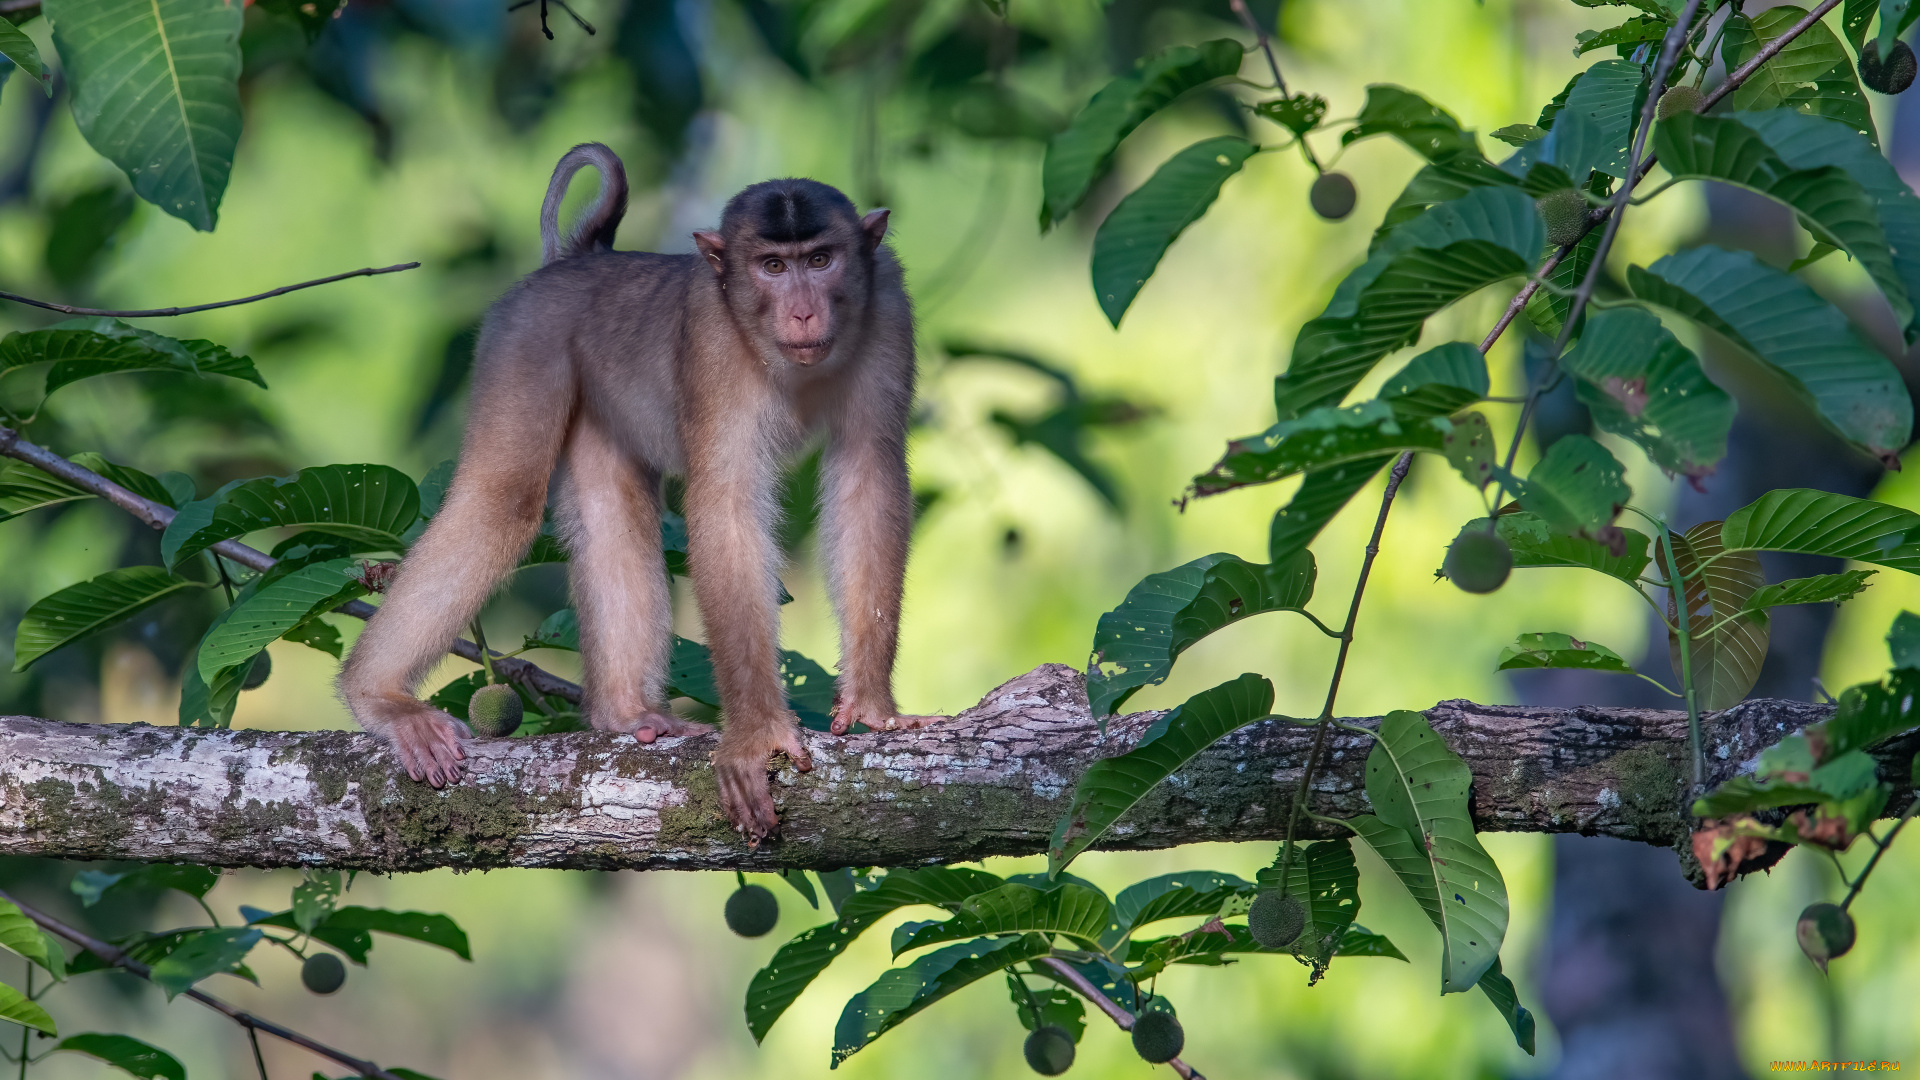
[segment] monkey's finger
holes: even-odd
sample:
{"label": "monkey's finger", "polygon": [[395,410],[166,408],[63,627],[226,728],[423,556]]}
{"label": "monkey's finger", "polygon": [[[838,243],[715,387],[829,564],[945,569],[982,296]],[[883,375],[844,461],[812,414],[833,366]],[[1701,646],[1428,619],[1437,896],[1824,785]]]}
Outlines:
{"label": "monkey's finger", "polygon": [[633,734],[637,741],[643,744],[651,744],[656,740],[657,734],[652,726],[642,725],[634,730]]}
{"label": "monkey's finger", "polygon": [[781,738],[780,747],[800,772],[810,772],[813,766],[810,753],[798,735],[797,730],[790,730]]}

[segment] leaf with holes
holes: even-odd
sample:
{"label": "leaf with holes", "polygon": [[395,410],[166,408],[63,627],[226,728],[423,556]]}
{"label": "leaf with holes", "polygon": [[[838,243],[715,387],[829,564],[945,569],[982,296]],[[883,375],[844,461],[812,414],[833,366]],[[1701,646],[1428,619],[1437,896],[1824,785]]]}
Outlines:
{"label": "leaf with holes", "polygon": [[1636,674],[1633,668],[1616,652],[1596,643],[1582,641],[1569,635],[1549,632],[1521,634],[1514,644],[1503,648],[1496,670],[1540,669],[1544,668],[1592,670]]}
{"label": "leaf with holes", "polygon": [[73,92],[72,111],[77,127],[95,149],[126,172],[138,195],[203,232],[214,228],[240,133],[241,5],[217,0],[48,0],[42,6]]}
{"label": "leaf with holes", "polygon": [[1103,310],[1115,328],[1172,242],[1212,205],[1225,181],[1238,172],[1257,147],[1237,136],[1220,136],[1191,145],[1163,163],[1150,179],[1124,198],[1104,220],[1095,236],[1091,262],[1093,288]]}
{"label": "leaf with holes", "polygon": [[1774,551],[1821,555],[1870,563],[1920,574],[1920,514],[1884,503],[1811,489],[1776,489],[1730,515],[1721,531],[1721,542],[1731,551]]}
{"label": "leaf with holes", "polygon": [[[1723,101],[1723,113],[1754,112],[1785,106],[1807,114],[1834,118],[1878,143],[1870,110],[1855,76],[1852,60],[1841,42],[1823,22],[1815,22],[1778,52]],[[1748,18],[1736,11],[1728,18],[1722,38],[1721,56],[1730,72],[1751,58],[1807,15],[1806,8],[1782,4]]]}
{"label": "leaf with holes", "polygon": [[259,529],[282,527],[309,530],[345,538],[357,553],[401,550],[402,535],[418,516],[419,494],[414,482],[401,471],[382,465],[329,465],[305,469],[286,479],[266,477],[245,481],[184,507],[162,535],[161,554],[171,567],[223,540],[237,538]]}
{"label": "leaf with holes", "polygon": [[1461,992],[1471,989],[1496,960],[1508,923],[1508,899],[1501,872],[1473,833],[1469,796],[1473,776],[1465,763],[1435,734],[1420,713],[1400,709],[1384,717],[1366,768],[1366,791],[1376,813],[1351,818],[1352,825],[1408,889],[1443,936],[1442,993]]}
{"label": "leaf with holes", "polygon": [[889,970],[847,1004],[836,1027],[831,1065],[837,1066],[889,1030],[943,998],[989,975],[1051,953],[1051,946],[1044,934],[1024,935],[964,942],[923,956],[906,967]]}
{"label": "leaf with holes", "polygon": [[1920,725],[1920,711],[1916,711],[1916,704],[1920,704],[1920,670],[1902,666],[1883,682],[1862,684],[1848,689],[1839,698],[1834,717],[1824,725],[1825,757],[1830,759],[1854,750],[1867,749],[1886,739]]}
{"label": "leaf with holes", "polygon": [[1154,721],[1130,753],[1096,762],[1080,776],[1069,807],[1055,825],[1049,847],[1049,872],[1056,874],[1109,829],[1117,819],[1167,777],[1220,738],[1269,714],[1273,699],[1273,687],[1265,678],[1249,673],[1196,695]]}
{"label": "leaf with holes", "polygon": [[188,580],[155,567],[139,566],[116,569],[49,595],[33,604],[22,616],[16,632],[14,672],[19,672],[46,654],[91,634],[116,625],[151,606],[186,591],[206,588],[203,583]]}
{"label": "leaf with holes", "polygon": [[1406,416],[1421,417],[1449,415],[1485,398],[1489,391],[1490,381],[1484,357],[1475,346],[1464,342],[1449,342],[1421,353],[1387,381],[1378,395],[1389,402],[1396,411]]}
{"label": "leaf with holes", "polygon": [[341,559],[307,565],[268,584],[237,604],[226,621],[202,640],[195,660],[202,679],[211,683],[221,670],[250,660],[267,646],[313,616],[366,594],[364,586],[349,573],[358,566],[353,560]]}
{"label": "leaf with holes", "polygon": [[1430,161],[1440,161],[1462,154],[1479,155],[1478,146],[1472,132],[1463,129],[1452,115],[1415,93],[1390,84],[1376,84],[1367,86],[1367,97],[1353,127],[1342,134],[1342,146],[1350,145],[1359,139],[1382,134],[1393,136]]}
{"label": "leaf with holes", "polygon": [[1391,453],[1351,461],[1310,472],[1287,504],[1276,511],[1270,526],[1269,541],[1269,559],[1277,565],[1308,547],[1328,522],[1385,466],[1395,458]]}
{"label": "leaf with holes", "polygon": [[1438,204],[1392,230],[1363,264],[1343,279],[1323,314],[1304,325],[1296,339],[1288,370],[1275,381],[1277,417],[1286,421],[1320,406],[1338,404],[1386,354],[1416,341],[1427,317],[1466,295],[1504,279],[1527,274],[1545,246],[1545,230],[1531,197],[1513,186],[1476,187],[1455,200]]}
{"label": "leaf with holes", "polygon": [[65,1038],[52,1049],[58,1051],[75,1052],[89,1056],[144,1080],[187,1080],[186,1068],[168,1052],[132,1037],[118,1034],[84,1033]]}
{"label": "leaf with holes", "polygon": [[1318,975],[1324,972],[1337,952],[1360,907],[1358,871],[1351,848],[1351,839],[1345,837],[1297,847],[1289,866],[1283,890],[1279,867],[1286,847],[1271,866],[1258,874],[1261,891],[1284,893],[1304,905],[1306,918],[1302,933],[1290,950]]}
{"label": "leaf with holes", "polygon": [[[1513,556],[1515,568],[1532,567],[1575,567],[1592,569],[1630,583],[1636,581],[1649,562],[1650,537],[1633,529],[1618,527],[1625,544],[1620,554],[1596,540],[1556,532],[1536,515],[1524,512],[1502,513],[1497,520],[1498,533],[1507,541]],[[1477,524],[1484,526],[1485,519],[1478,519]]]}
{"label": "leaf with holes", "polygon": [[1653,462],[1669,472],[1697,478],[1710,474],[1726,454],[1727,440],[1736,409],[1732,398],[1707,378],[1697,359],[1650,313],[1632,307],[1599,312],[1589,319],[1576,347],[1560,360],[1562,368],[1575,377],[1578,397],[1588,407],[1600,428],[1640,444]]}
{"label": "leaf with holes", "polygon": [[1091,947],[1097,944],[1112,919],[1112,907],[1104,896],[1092,889],[1070,884],[1044,891],[1024,884],[1011,884],[967,898],[950,919],[919,926],[903,938],[897,935],[893,947],[893,956],[930,945],[983,936],[1028,933],[1066,936]]}
{"label": "leaf with holes", "polygon": [[1876,570],[1850,570],[1845,572],[1792,579],[1767,585],[1753,593],[1743,606],[1742,611],[1764,615],[1772,607],[1816,603],[1841,603],[1857,595],[1868,585],[1867,579],[1876,574]]}
{"label": "leaf with holes", "polygon": [[1377,399],[1351,406],[1317,408],[1297,418],[1279,422],[1260,434],[1230,441],[1223,457],[1206,473],[1195,477],[1190,489],[1194,498],[1213,495],[1243,487],[1273,482],[1298,474],[1408,450],[1444,453],[1458,425],[1445,416],[1412,417],[1398,414],[1390,403]]}
{"label": "leaf with holes", "polygon": [[1572,434],[1556,440],[1523,481],[1495,467],[1523,507],[1557,532],[1600,538],[1596,535],[1611,524],[1621,508],[1632,496],[1624,477],[1624,469],[1604,446],[1584,435]]}
{"label": "leaf with holes", "polygon": [[[1765,585],[1765,576],[1756,553],[1724,548],[1721,522],[1710,520],[1673,537],[1674,556],[1685,585],[1692,671],[1701,709],[1718,711],[1742,702],[1757,680],[1768,649],[1769,621],[1745,610],[1749,599]],[[1670,658],[1676,676],[1682,671],[1679,635],[1669,631]],[[1668,618],[1677,626],[1678,609],[1671,594],[1668,601]]]}

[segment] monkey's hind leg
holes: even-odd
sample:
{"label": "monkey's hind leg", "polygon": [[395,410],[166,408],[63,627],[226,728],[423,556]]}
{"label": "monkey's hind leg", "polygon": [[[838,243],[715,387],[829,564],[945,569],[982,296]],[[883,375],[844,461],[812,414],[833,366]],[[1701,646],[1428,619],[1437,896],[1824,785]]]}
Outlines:
{"label": "monkey's hind leg", "polygon": [[561,519],[570,553],[570,580],[579,622],[586,712],[593,728],[633,734],[641,742],[711,730],[707,726],[676,717],[666,705],[665,683],[671,638],[671,600],[661,538],[658,475],[636,464],[590,418],[579,419],[565,449],[566,474],[562,490]]}

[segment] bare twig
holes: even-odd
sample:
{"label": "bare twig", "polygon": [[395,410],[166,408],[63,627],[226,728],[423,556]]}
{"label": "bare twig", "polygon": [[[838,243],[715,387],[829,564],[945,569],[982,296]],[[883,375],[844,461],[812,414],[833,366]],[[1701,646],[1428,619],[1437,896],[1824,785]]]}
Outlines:
{"label": "bare twig", "polygon": [[[240,1009],[195,988],[188,988],[181,994],[225,1015],[252,1033],[262,1032],[299,1046],[338,1064],[354,1070],[359,1076],[387,1080],[403,1079],[371,1062],[359,1059],[293,1030]],[[151,979],[150,968],[112,944],[97,939],[77,928],[68,925],[0,890],[0,899],[13,903],[23,914],[49,932],[73,943],[112,965],[144,979]]]}
{"label": "bare twig", "polygon": [[[16,430],[0,424],[0,455],[15,458],[94,494],[124,510],[155,530],[164,530],[175,516],[175,510],[137,495],[118,484],[25,439]],[[523,659],[493,653],[492,662],[499,676],[521,684],[538,693],[556,696],[577,704],[582,700],[580,687]],[[278,561],[266,553],[231,539],[212,545],[216,554],[259,573],[271,569]],[[370,618],[378,608],[361,600],[352,600],[332,610],[364,620]],[[464,639],[456,639],[448,651],[472,662],[484,663],[480,647]]]}
{"label": "bare twig", "polygon": [[[1052,957],[1044,957],[1036,962],[1056,973],[1057,977],[1097,1006],[1124,1031],[1131,1031],[1134,1023],[1133,1015],[1105,995],[1082,974],[1065,961]],[[1205,1080],[1204,1076],[1176,1056],[1166,1063],[1184,1080]]]}
{"label": "bare twig", "polygon": [[1290,94],[1280,70],[1266,30],[1253,17],[1244,0],[1230,0],[1230,7],[1246,29],[1256,36],[1257,44],[1264,54],[1278,90],[1283,94]]}
{"label": "bare twig", "polygon": [[72,315],[126,318],[168,317],[246,304],[321,285],[361,276],[373,276],[409,270],[421,266],[418,261],[378,268],[365,268],[281,287],[251,296],[190,306],[147,309],[97,309],[54,303],[7,292],[0,291],[0,299]]}

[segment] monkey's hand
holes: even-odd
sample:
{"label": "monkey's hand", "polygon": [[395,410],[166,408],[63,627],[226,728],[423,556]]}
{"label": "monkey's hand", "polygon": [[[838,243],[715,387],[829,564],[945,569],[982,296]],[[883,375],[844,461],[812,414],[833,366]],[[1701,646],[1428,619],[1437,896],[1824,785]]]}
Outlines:
{"label": "monkey's hand", "polygon": [[729,722],[713,757],[723,811],[739,832],[755,845],[778,830],[778,818],[772,799],[769,775],[773,771],[772,757],[783,752],[800,772],[811,771],[812,759],[799,735],[797,719],[787,713],[765,724]]}
{"label": "monkey's hand", "polygon": [[462,775],[464,754],[461,741],[473,737],[465,725],[439,710],[415,700],[413,707],[385,717],[380,730],[392,746],[402,766],[413,780],[426,782],[437,788],[458,782]]}
{"label": "monkey's hand", "polygon": [[682,719],[670,713],[645,712],[630,718],[621,718],[602,723],[596,719],[594,727],[621,733],[631,734],[641,743],[650,744],[658,738],[702,734],[712,731],[711,725]]}
{"label": "monkey's hand", "polygon": [[830,729],[833,734],[840,735],[846,734],[856,722],[874,731],[907,730],[923,728],[946,718],[939,716],[901,714],[890,702],[857,704],[845,699],[838,699],[834,704]]}

